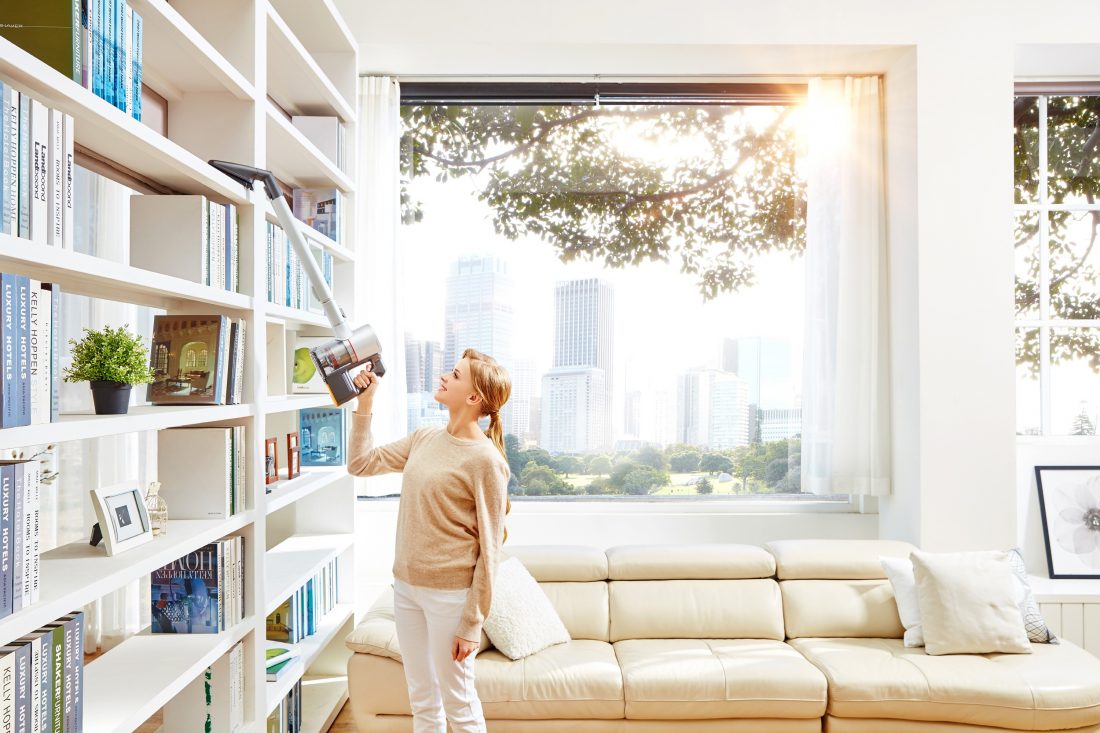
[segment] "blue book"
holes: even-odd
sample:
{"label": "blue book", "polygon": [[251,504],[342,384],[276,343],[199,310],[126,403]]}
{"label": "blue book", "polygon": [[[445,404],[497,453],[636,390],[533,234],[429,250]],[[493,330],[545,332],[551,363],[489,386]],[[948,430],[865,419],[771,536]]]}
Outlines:
{"label": "blue book", "polygon": [[16,403],[18,401],[16,377],[17,371],[16,359],[17,321],[15,310],[17,306],[17,287],[16,276],[4,273],[0,275],[0,336],[3,365],[2,404],[3,410],[0,419],[0,428],[16,427],[17,410]]}
{"label": "blue book", "polygon": [[13,505],[15,474],[14,464],[0,465],[0,618],[10,616],[13,612],[13,544],[12,539],[14,528],[14,509]]}
{"label": "blue book", "polygon": [[[61,296],[60,284],[54,283],[42,283],[42,288],[50,293],[51,323],[50,343],[48,345],[49,353],[50,397],[50,421],[56,423],[59,419],[60,385],[63,380],[60,363],[61,345],[61,333],[60,318]],[[43,307],[47,307],[44,303]]]}
{"label": "blue book", "polygon": [[210,543],[153,572],[150,577],[151,589],[151,630],[153,634],[172,633],[220,633],[219,612],[220,593],[218,570],[220,547],[219,543]]}
{"label": "blue book", "polygon": [[346,453],[346,437],[345,410],[338,408],[311,408],[299,411],[299,432],[302,466],[327,466],[344,465]]}
{"label": "blue book", "polygon": [[30,217],[32,194],[31,170],[32,164],[32,133],[30,123],[31,97],[22,92],[19,97],[18,179],[19,219],[18,236],[25,238],[30,238]]}
{"label": "blue book", "polygon": [[17,414],[17,425],[21,426],[30,425],[31,411],[30,345],[30,280],[28,276],[16,276],[16,295],[17,299],[15,307],[16,329],[16,386],[18,391],[16,404]]}
{"label": "blue book", "polygon": [[101,97],[110,104],[115,104],[115,29],[114,25],[116,16],[115,7],[117,0],[102,0],[104,23],[102,27],[103,41],[103,76]]}
{"label": "blue book", "polygon": [[11,486],[12,494],[12,605],[13,613],[21,610],[26,604],[23,591],[25,570],[24,557],[26,538],[24,531],[23,518],[26,510],[24,492],[24,465],[21,461],[4,462],[13,469],[13,478]]}
{"label": "blue book", "polygon": [[4,85],[2,99],[3,151],[3,199],[2,232],[18,237],[19,229],[19,199],[18,176],[19,144],[19,105],[20,93],[10,85]]}
{"label": "blue book", "polygon": [[126,66],[129,62],[126,46],[126,40],[129,30],[126,20],[126,0],[116,0],[115,5],[116,14],[115,21],[115,106],[122,111],[128,112],[126,100]]}
{"label": "blue book", "polygon": [[104,8],[105,0],[89,0],[89,32],[91,36],[92,56],[91,63],[91,88],[94,94],[100,98],[104,97],[103,83],[105,71],[104,66],[104,51],[103,30],[105,21]]}
{"label": "blue book", "polygon": [[142,62],[142,19],[138,12],[134,10],[133,15],[133,80],[134,87],[133,94],[133,108],[130,113],[135,119],[140,121],[141,117]]}

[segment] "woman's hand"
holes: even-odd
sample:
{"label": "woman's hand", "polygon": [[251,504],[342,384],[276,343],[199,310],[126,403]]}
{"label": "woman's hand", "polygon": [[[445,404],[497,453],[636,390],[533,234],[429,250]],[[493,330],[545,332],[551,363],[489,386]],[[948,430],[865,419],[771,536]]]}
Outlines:
{"label": "woman's hand", "polygon": [[457,636],[455,635],[452,646],[452,658],[457,662],[462,662],[470,655],[478,650],[479,644]]}
{"label": "woman's hand", "polygon": [[352,380],[353,384],[361,390],[357,400],[356,411],[363,414],[370,414],[372,407],[374,394],[378,388],[379,381],[382,377],[372,372],[372,363],[368,362],[366,368],[358,373]]}

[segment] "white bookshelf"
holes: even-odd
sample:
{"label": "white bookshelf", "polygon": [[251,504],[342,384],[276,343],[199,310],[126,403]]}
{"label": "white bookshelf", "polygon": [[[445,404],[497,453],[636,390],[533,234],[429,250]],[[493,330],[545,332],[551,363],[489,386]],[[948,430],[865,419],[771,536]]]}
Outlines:
{"label": "white bookshelf", "polygon": [[[280,344],[292,343],[295,331],[319,336],[331,332],[323,315],[266,302],[266,222],[276,220],[262,192],[250,192],[206,163],[214,157],[269,168],[288,186],[332,186],[342,190],[344,242],[336,242],[302,225],[307,240],[333,255],[334,294],[347,313],[356,313],[356,229],[354,177],[358,91],[356,45],[331,0],[225,3],[220,0],[128,0],[144,22],[143,81],[167,103],[163,118],[147,108],[145,121],[137,121],[5,39],[0,38],[0,78],[73,117],[78,156],[118,170],[125,183],[135,180],[164,191],[200,194],[238,207],[241,293],[230,292],[91,255],[49,247],[0,234],[0,270],[60,284],[62,292],[164,309],[170,313],[218,313],[248,321],[243,404],[220,406],[132,406],[126,415],[63,414],[60,422],[0,430],[0,449],[99,438],[210,423],[247,425],[249,477],[245,511],[224,521],[171,520],[167,534],[112,558],[81,540],[47,551],[41,558],[40,601],[0,621],[0,646],[136,581],[148,584],[148,573],[218,538],[238,534],[245,538],[245,620],[217,635],[156,635],[146,629],[104,652],[86,666],[83,702],[86,733],[130,733],[148,720],[210,664],[240,641],[245,649],[245,733],[264,731],[267,716],[298,679],[304,679],[302,733],[324,733],[348,698],[343,638],[362,614],[355,606],[355,486],[345,469],[305,467],[296,479],[285,478],[285,432],[297,429],[297,410],[331,404],[328,395],[268,395],[268,372],[286,374],[285,348],[268,346],[268,329],[280,331]],[[340,557],[338,606],[318,622],[318,632],[301,643],[299,661],[278,683],[267,683],[263,656],[267,614],[335,557]],[[340,170],[289,122],[292,114],[336,115],[345,125],[345,168]],[[265,437],[277,437],[284,478],[265,487],[263,446]],[[76,486],[63,475],[60,485],[84,501],[91,486]],[[134,387],[140,402],[146,388]]]}

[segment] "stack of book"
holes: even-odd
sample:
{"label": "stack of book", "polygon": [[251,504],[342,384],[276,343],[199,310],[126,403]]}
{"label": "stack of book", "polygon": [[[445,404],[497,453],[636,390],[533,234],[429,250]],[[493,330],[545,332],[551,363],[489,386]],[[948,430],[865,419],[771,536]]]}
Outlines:
{"label": "stack of book", "polygon": [[291,117],[292,125],[296,128],[325,156],[341,170],[345,170],[345,126],[336,116],[295,115]]}
{"label": "stack of book", "polygon": [[269,682],[276,682],[287,673],[298,656],[298,651],[294,646],[281,642],[270,641],[266,642],[266,677]]}
{"label": "stack of book", "polygon": [[247,447],[245,425],[222,427],[184,427],[161,430],[157,432],[157,477],[161,485],[160,494],[165,500],[169,509],[169,516],[175,519],[226,519],[244,510],[247,493],[246,464]]}
{"label": "stack of book", "polygon": [[244,706],[245,668],[243,644],[239,643],[199,675],[164,707],[162,733],[234,733],[244,726]]}
{"label": "stack of book", "polygon": [[338,558],[334,558],[303,586],[267,617],[266,638],[270,641],[283,642],[295,645],[303,639],[316,633],[317,625],[321,618],[336,606],[338,595]]}
{"label": "stack of book", "polygon": [[233,292],[240,292],[239,271],[240,258],[238,215],[236,205],[211,201],[201,195],[145,195],[132,197],[130,205],[131,265]]}
{"label": "stack of book", "polygon": [[[267,228],[266,258],[267,262],[267,300],[272,303],[315,312],[322,312],[319,300],[310,285],[296,253],[282,228],[268,221]],[[333,280],[333,257],[319,247],[311,245],[311,253],[321,269],[325,281],[331,289]]]}
{"label": "stack of book", "polygon": [[[74,129],[72,117],[48,106],[4,81],[0,81],[0,126],[0,154],[2,158],[2,171],[0,179],[0,232],[40,243],[71,249],[75,229],[73,221]],[[4,5],[22,5],[17,2]]]}
{"label": "stack of book", "polygon": [[298,188],[293,190],[293,212],[296,217],[310,227],[339,244],[341,240],[340,216],[342,208],[341,192],[335,188]]}
{"label": "stack of book", "polygon": [[83,651],[84,617],[82,612],[74,612],[0,648],[0,714],[6,730],[33,733],[80,733],[83,725],[83,704],[84,670]]}
{"label": "stack of book", "polygon": [[41,464],[36,460],[1,460],[0,465],[0,618],[6,617],[37,602],[39,598],[40,556],[39,535],[42,479]]}
{"label": "stack of book", "polygon": [[141,120],[142,57],[143,32],[141,15],[133,10],[126,0],[35,0],[31,2],[7,2],[0,5],[0,34],[135,119]]}
{"label": "stack of book", "polygon": [[198,404],[211,405],[240,404],[243,393],[245,347],[245,319],[231,320],[223,315],[156,315],[154,321],[150,352],[150,364],[154,372],[154,379],[147,387],[147,400],[153,404]]}
{"label": "stack of book", "polygon": [[231,536],[200,548],[153,572],[150,577],[151,619],[152,633],[219,633],[241,622],[244,616],[243,600],[244,552],[243,537]]}
{"label": "stack of book", "polygon": [[301,705],[302,685],[300,678],[289,693],[267,719],[266,733],[300,733],[301,729],[302,709]]}
{"label": "stack of book", "polygon": [[62,376],[60,368],[61,341],[60,308],[60,289],[57,284],[38,281],[25,276],[2,273],[0,277],[0,355],[3,365],[3,374],[0,383],[0,428],[23,426],[57,421]]}
{"label": "stack of book", "polygon": [[346,411],[342,408],[313,408],[299,411],[299,433],[301,466],[327,466],[344,465],[346,458]]}

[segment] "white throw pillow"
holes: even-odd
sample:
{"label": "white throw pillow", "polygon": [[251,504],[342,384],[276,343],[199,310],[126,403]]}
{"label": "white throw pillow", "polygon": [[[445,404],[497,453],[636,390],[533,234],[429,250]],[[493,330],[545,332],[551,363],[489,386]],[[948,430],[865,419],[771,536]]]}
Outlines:
{"label": "white throw pillow", "polygon": [[924,641],[920,614],[919,599],[912,561],[907,558],[887,557],[880,557],[880,562],[892,586],[901,622],[905,629],[903,641],[905,647],[924,647]]}
{"label": "white throw pillow", "polygon": [[1031,653],[1031,648],[1017,601],[1018,595],[1014,572],[1008,565],[1007,552],[997,551],[946,553],[927,553],[915,551],[911,555],[918,592],[921,622],[927,653],[932,655],[962,653]]}
{"label": "white throw pillow", "polygon": [[1017,600],[1025,625],[1025,630],[1030,641],[1038,643],[1049,643],[1056,644],[1060,643],[1057,638],[1049,629],[1040,612],[1039,606],[1033,595],[1021,551],[1017,547],[1008,552],[1008,564],[1013,571],[1017,584]]}
{"label": "white throw pillow", "polygon": [[484,623],[484,630],[495,648],[511,659],[515,660],[528,656],[553,645],[570,641],[571,637],[546,594],[520,561],[513,557],[500,562],[493,585],[490,612]]}

